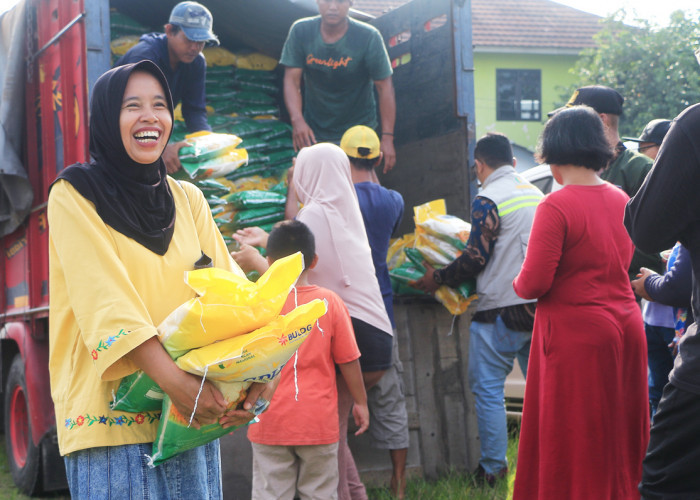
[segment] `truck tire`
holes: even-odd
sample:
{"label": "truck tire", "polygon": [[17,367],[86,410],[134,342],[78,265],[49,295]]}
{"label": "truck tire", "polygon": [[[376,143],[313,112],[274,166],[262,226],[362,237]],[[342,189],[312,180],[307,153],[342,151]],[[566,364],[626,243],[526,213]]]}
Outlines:
{"label": "truck tire", "polygon": [[4,416],[7,459],[15,485],[25,494],[30,496],[38,493],[40,489],[40,462],[41,456],[40,449],[33,444],[24,366],[22,357],[18,354],[14,358],[9,372],[5,389]]}

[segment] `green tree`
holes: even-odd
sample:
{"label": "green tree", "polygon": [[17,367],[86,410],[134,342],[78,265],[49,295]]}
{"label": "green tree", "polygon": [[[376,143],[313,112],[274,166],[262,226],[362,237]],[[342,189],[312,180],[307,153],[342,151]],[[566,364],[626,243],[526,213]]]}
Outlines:
{"label": "green tree", "polygon": [[619,91],[625,99],[620,128],[621,135],[637,136],[649,121],[656,118],[672,119],[689,105],[700,102],[700,68],[693,52],[700,47],[700,27],[697,16],[693,19],[691,14],[677,11],[672,14],[670,24],[665,27],[659,27],[646,20],[637,20],[638,26],[631,26],[623,23],[624,11],[619,12],[603,20],[603,29],[595,36],[596,48],[584,50],[572,71],[578,78],[578,83],[564,90],[562,98],[565,103],[575,89],[582,86],[595,84],[606,85]]}

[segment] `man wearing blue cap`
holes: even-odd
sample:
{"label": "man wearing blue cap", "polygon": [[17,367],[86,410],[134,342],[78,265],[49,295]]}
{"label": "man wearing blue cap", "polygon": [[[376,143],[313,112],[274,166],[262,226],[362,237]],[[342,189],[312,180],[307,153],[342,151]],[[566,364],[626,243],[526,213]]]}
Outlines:
{"label": "man wearing blue cap", "polygon": [[[133,63],[146,59],[153,61],[163,72],[170,88],[174,105],[182,102],[182,113],[189,132],[212,129],[207,122],[205,103],[205,87],[206,65],[202,51],[205,45],[218,45],[219,41],[212,31],[213,18],[208,9],[197,2],[185,1],[177,4],[172,10],[168,22],[165,26],[165,33],[150,33],[142,36],[138,44],[133,47],[116,62],[115,66]],[[162,156],[170,174],[181,168],[177,151],[186,144],[181,142],[168,145]]]}

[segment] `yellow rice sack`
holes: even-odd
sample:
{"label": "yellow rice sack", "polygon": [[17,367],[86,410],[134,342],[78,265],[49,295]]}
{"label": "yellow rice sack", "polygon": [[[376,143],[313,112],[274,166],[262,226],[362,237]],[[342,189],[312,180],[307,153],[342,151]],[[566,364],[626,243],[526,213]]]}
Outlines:
{"label": "yellow rice sack", "polygon": [[110,42],[110,49],[112,53],[116,56],[122,56],[139,42],[140,35],[127,35],[115,39]]}
{"label": "yellow rice sack", "polygon": [[460,315],[467,311],[470,304],[478,297],[475,293],[466,298],[456,290],[444,285],[435,292],[435,298],[453,315]]}
{"label": "yellow rice sack", "polygon": [[413,248],[415,241],[415,234],[409,233],[392,240],[387,253],[387,264],[389,269],[393,269],[398,267],[406,261],[404,250],[406,248]]}
{"label": "yellow rice sack", "polygon": [[251,382],[267,382],[280,372],[284,365],[311,331],[316,320],[327,312],[327,305],[325,301],[316,299],[308,303],[300,305],[285,315],[279,317],[253,332],[193,350],[177,359],[176,364],[182,369],[192,374],[204,376],[209,380]]}
{"label": "yellow rice sack", "polygon": [[[327,311],[326,301],[315,300],[296,308],[285,316],[281,316],[266,326],[254,332],[194,350],[175,361],[183,370],[207,378],[222,392],[228,409],[235,409],[244,401],[250,384],[256,381],[266,383],[276,376],[311,332],[317,319]],[[211,441],[235,430],[237,427],[225,429],[217,423],[201,426],[198,430],[188,426],[190,417],[179,413],[166,395],[163,402],[161,418],[149,464],[155,466],[180,453]]]}
{"label": "yellow rice sack", "polygon": [[254,283],[236,274],[216,268],[209,268],[186,272],[185,281],[199,295],[174,310],[158,327],[159,337],[165,348],[174,359],[190,350],[252,331],[265,325],[278,316],[291,290],[304,267],[302,253],[298,253],[278,260]]}
{"label": "yellow rice sack", "polygon": [[[446,214],[446,207],[444,199],[439,199],[414,207],[414,221],[416,226],[414,247],[430,265],[438,268],[448,265],[461,255],[471,230],[471,225],[460,219]],[[435,292],[435,298],[448,309],[451,314],[456,315],[463,314],[477,297],[473,292],[473,284],[464,284],[467,288],[471,287],[472,293],[468,294],[463,290],[457,290],[443,285]]]}
{"label": "yellow rice sack", "polygon": [[202,52],[206,60],[206,64],[208,67],[217,66],[231,66],[236,64],[236,55],[223,47],[219,46],[213,47],[205,47]]}
{"label": "yellow rice sack", "polygon": [[441,266],[448,265],[460,255],[468,238],[471,226],[460,219],[446,214],[446,207],[444,199],[439,199],[414,207],[414,220],[416,227],[415,234],[416,238],[414,248],[418,249],[430,264]]}
{"label": "yellow rice sack", "polygon": [[236,65],[238,68],[252,70],[271,71],[277,67],[277,60],[261,53],[253,52],[251,53],[240,53],[236,55]]}

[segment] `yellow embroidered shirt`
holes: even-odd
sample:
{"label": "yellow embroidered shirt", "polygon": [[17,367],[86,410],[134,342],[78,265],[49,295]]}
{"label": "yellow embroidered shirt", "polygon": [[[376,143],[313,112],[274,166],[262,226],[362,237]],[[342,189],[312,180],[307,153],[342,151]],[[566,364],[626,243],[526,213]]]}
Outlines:
{"label": "yellow embroidered shirt", "polygon": [[51,391],[55,407],[60,452],[64,455],[85,448],[150,442],[154,441],[160,412],[134,413],[111,411],[109,404],[121,378],[136,371],[136,367],[124,355],[157,333],[156,327],[170,312],[196,295],[184,282],[184,273],[193,269],[202,251],[213,259],[214,266],[243,274],[231,257],[214,221],[204,196],[193,184],[169,180],[176,207],[174,234],[165,255],[160,256],[105,224],[98,215],[92,203],[83,197],[65,180],[58,181],[51,190],[48,203],[50,286],[50,349],[49,362]]}

